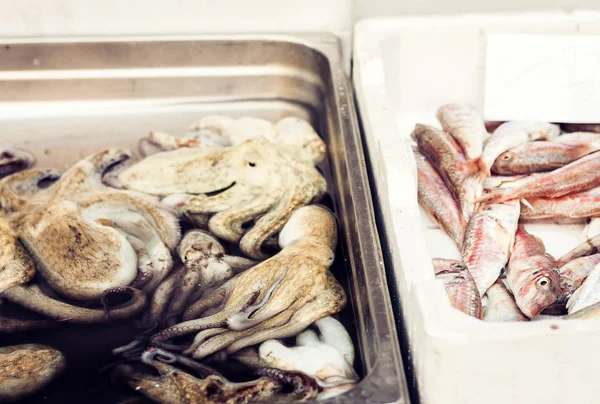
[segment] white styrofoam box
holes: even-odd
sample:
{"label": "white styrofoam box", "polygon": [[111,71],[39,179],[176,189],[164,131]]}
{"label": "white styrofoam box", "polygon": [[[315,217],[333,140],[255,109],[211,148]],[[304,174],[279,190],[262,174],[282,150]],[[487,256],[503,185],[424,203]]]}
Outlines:
{"label": "white styrofoam box", "polygon": [[[353,79],[384,225],[385,235],[391,249],[391,272],[401,303],[415,377],[423,403],[528,403],[599,402],[600,385],[596,380],[596,366],[600,361],[600,350],[596,348],[600,335],[600,322],[577,320],[555,320],[519,323],[490,323],[471,318],[450,307],[442,282],[435,281],[430,259],[434,257],[459,258],[459,253],[447,236],[422,214],[417,202],[415,163],[409,145],[411,132],[417,122],[439,126],[434,114],[440,105],[450,102],[471,103],[481,111],[484,97],[485,34],[489,32],[575,34],[600,34],[600,12],[548,13],[532,13],[371,19],[359,22],[355,29]],[[527,225],[528,230],[541,237],[550,253],[560,255],[581,242],[581,225],[536,225]]]}

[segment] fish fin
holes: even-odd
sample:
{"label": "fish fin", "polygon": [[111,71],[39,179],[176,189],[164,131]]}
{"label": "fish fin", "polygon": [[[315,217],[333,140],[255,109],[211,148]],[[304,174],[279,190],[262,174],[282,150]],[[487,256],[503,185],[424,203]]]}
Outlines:
{"label": "fish fin", "polygon": [[508,257],[512,253],[512,249],[514,242],[514,235],[510,233],[502,223],[499,219],[494,219],[498,230],[497,235],[497,240],[501,246],[505,246],[505,247],[508,252]]}
{"label": "fish fin", "polygon": [[530,233],[528,234],[535,240],[536,240],[537,243],[544,247],[545,250],[545,246],[541,238]]}
{"label": "fish fin", "polygon": [[473,160],[472,161],[482,173],[485,176],[491,176],[491,167],[488,166],[483,159],[483,156],[479,156],[479,157]]}
{"label": "fish fin", "polygon": [[523,198],[519,200],[521,203],[532,211],[535,212],[535,208],[526,200],[528,199]]}
{"label": "fish fin", "polygon": [[500,189],[496,189],[484,194],[480,197],[475,200],[475,203],[490,203],[495,201],[501,198],[503,192],[500,191]]}

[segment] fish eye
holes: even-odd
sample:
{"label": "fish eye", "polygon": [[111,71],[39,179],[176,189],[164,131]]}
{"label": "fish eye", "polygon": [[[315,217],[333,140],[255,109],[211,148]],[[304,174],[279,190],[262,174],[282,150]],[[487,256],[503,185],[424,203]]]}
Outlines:
{"label": "fish eye", "polygon": [[506,161],[506,160],[510,160],[512,158],[510,154],[509,153],[505,153],[502,157],[502,159]]}
{"label": "fish eye", "polygon": [[548,286],[550,284],[550,280],[546,277],[541,277],[537,282],[538,285],[544,287]]}

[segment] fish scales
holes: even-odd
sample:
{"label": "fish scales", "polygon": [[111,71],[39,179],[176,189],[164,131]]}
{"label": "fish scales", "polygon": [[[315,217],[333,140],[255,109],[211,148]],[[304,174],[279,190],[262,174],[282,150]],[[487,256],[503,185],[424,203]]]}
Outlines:
{"label": "fish scales", "polygon": [[562,218],[584,218],[600,216],[600,186],[586,191],[572,193],[555,198],[547,197],[527,198],[526,202],[522,206],[521,217],[527,219]]}
{"label": "fish scales", "polygon": [[567,302],[566,306],[569,314],[572,314],[577,312],[596,303],[600,302],[600,265],[596,265],[590,272],[579,288],[576,289]]}
{"label": "fish scales", "polygon": [[480,319],[482,318],[482,308],[481,299],[475,283],[468,270],[465,264],[456,260],[437,258],[432,259],[436,279],[443,280],[451,305],[455,308],[470,316]]}
{"label": "fish scales", "polygon": [[562,299],[568,299],[581,285],[585,280],[589,274],[600,262],[600,254],[594,254],[592,255],[579,257],[566,263],[558,269],[561,280],[561,285]]}
{"label": "fish scales", "polygon": [[[549,171],[559,168],[593,152],[600,150],[600,143],[583,143],[560,141],[556,141],[538,141],[525,143],[510,149],[499,156],[495,161],[491,171],[496,174],[506,175],[530,174],[528,173]],[[594,135],[600,139],[600,135],[596,134]]]}
{"label": "fish scales", "polygon": [[487,175],[491,173],[491,168],[498,157],[507,150],[529,141],[553,139],[559,135],[560,129],[558,125],[542,122],[532,122],[510,121],[502,124],[498,127],[485,143],[480,163]]}
{"label": "fish scales", "polygon": [[560,280],[556,260],[546,252],[545,247],[541,240],[527,232],[523,226],[519,225],[516,232],[514,245],[507,269],[507,284],[514,296],[518,307],[529,318],[534,317],[551,304],[557,301],[560,295]]}
{"label": "fish scales", "polygon": [[470,218],[475,208],[475,202],[482,193],[482,183],[483,179],[475,163],[467,161],[465,156],[457,142],[446,132],[426,125],[417,124],[412,133],[412,137],[417,143],[420,151],[427,159],[440,175],[459,202],[461,213],[466,221]]}
{"label": "fish scales", "polygon": [[423,207],[428,213],[441,227],[455,243],[460,251],[462,244],[467,223],[461,214],[460,209],[456,200],[440,176],[422,154],[416,150],[413,150],[417,166],[418,188],[418,197],[419,201]]}
{"label": "fish scales", "polygon": [[495,204],[480,207],[471,219],[468,225],[463,245],[462,258],[469,270],[478,288],[479,295],[484,295],[488,289],[498,278],[502,270],[508,262],[510,251],[514,241],[514,236],[518,223],[520,208],[518,201],[510,201],[505,203]]}
{"label": "fish scales", "polygon": [[519,199],[537,197],[550,197],[555,198],[575,192],[580,192],[585,191],[600,185],[600,153],[594,153],[553,171],[545,173],[539,173],[529,178],[517,181],[517,184],[509,188],[501,188],[494,190],[480,198],[479,202],[488,201],[500,202],[513,199]]}
{"label": "fish scales", "polygon": [[528,318],[521,312],[516,303],[513,296],[501,280],[497,280],[488,290],[486,294],[487,298],[487,304],[483,310],[483,320],[488,321],[502,322],[515,321],[528,321]]}
{"label": "fish scales", "polygon": [[437,112],[437,117],[445,131],[449,133],[460,145],[465,154],[468,159],[478,159],[481,155],[483,147],[483,141],[487,138],[488,134],[483,119],[472,106],[464,104],[446,104],[439,108]]}

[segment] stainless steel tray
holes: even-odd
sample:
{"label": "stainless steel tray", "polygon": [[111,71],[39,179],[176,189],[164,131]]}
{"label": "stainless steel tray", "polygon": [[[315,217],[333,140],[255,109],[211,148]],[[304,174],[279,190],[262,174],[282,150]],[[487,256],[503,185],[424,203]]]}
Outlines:
{"label": "stainless steel tray", "polygon": [[[339,43],[335,37],[328,35],[271,36],[238,36],[206,36],[184,39],[116,39],[80,42],[61,40],[44,43],[8,43],[0,45],[0,142],[35,152],[40,167],[64,168],[82,157],[109,145],[134,148],[137,140],[151,129],[181,134],[190,123],[205,115],[218,113],[233,116],[253,116],[273,120],[292,115],[310,120],[328,144],[329,159],[321,168],[329,180],[333,207],[340,221],[342,238],[335,273],[348,291],[349,304],[341,316],[353,333],[357,348],[357,367],[363,378],[355,389],[329,401],[388,403],[409,401],[375,224],[365,164],[350,87],[341,65]],[[78,365],[86,355],[87,336],[94,330],[72,327],[69,334],[48,334],[55,346],[79,344],[72,359]],[[3,343],[14,342],[14,337],[6,337]],[[108,337],[98,344],[110,344]]]}

